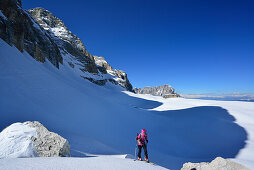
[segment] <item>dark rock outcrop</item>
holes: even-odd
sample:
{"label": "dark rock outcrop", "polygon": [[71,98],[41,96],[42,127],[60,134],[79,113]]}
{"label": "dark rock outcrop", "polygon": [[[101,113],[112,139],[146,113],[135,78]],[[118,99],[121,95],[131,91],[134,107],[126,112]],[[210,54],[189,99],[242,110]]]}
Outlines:
{"label": "dark rock outcrop", "polygon": [[138,94],[150,94],[156,96],[161,96],[165,98],[181,97],[180,96],[180,95],[175,92],[174,88],[169,85],[165,85],[161,86],[151,87],[138,88],[134,88],[134,92]]}
{"label": "dark rock outcrop", "polygon": [[134,92],[133,89],[133,88],[128,78],[127,79],[127,75],[124,71],[116,69],[113,69],[108,63],[105,59],[106,58],[102,57],[94,56],[95,63],[99,66],[105,69],[107,73],[117,77],[119,78],[114,79],[118,84],[129,91]]}
{"label": "dark rock outcrop", "polygon": [[91,73],[98,73],[98,70],[95,63],[93,56],[88,52],[83,43],[79,38],[70,31],[68,29],[62,21],[47,10],[46,10],[42,8],[34,8],[29,10],[28,11],[45,30],[50,34],[52,38],[61,50],[63,52],[65,52],[71,54],[71,55],[76,57],[76,59],[82,63],[85,71],[87,71]]}
{"label": "dark rock outcrop", "polygon": [[115,69],[111,72],[110,73],[112,74],[120,78],[120,79],[115,80],[123,87],[129,91],[135,92],[133,91],[133,87],[129,81],[127,77],[127,75],[124,71],[116,69]]}
{"label": "dark rock outcrop", "polygon": [[106,58],[102,57],[94,56],[95,63],[99,66],[103,68],[104,68],[107,73],[117,77],[113,80],[124,88],[128,90],[129,91],[134,92],[133,89],[133,87],[127,77],[127,75],[124,71],[116,69],[113,69],[105,59]]}
{"label": "dark rock outcrop", "polygon": [[54,65],[58,68],[60,63],[62,63],[62,58],[59,50],[56,44],[52,40],[47,32],[37,24],[35,20],[24,10],[21,7],[21,1],[13,0],[0,0],[0,9],[4,16],[0,16],[0,37],[9,44],[14,46],[22,52],[25,50],[33,57],[38,61],[44,62],[46,58]]}

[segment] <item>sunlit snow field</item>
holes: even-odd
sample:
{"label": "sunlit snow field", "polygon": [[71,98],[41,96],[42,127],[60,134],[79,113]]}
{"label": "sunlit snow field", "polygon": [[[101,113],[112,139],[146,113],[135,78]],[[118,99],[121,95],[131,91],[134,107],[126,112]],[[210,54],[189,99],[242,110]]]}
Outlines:
{"label": "sunlit snow field", "polygon": [[[180,169],[185,162],[193,162],[210,161],[219,156],[237,161],[252,169],[254,168],[254,102],[222,101],[177,98],[169,99],[147,95],[139,95],[124,91],[121,87],[109,83],[105,86],[98,86],[84,79],[65,62],[58,71],[50,62],[40,63],[36,61],[26,52],[20,53],[15,47],[11,47],[0,39],[0,110],[1,116],[0,130],[13,123],[38,120],[50,130],[59,134],[70,141],[72,156],[81,158],[58,158],[0,159],[0,167],[21,167],[30,162],[41,167],[49,167],[62,161],[68,164],[68,160],[74,164],[87,169],[97,163],[102,167],[113,166],[118,167],[122,165],[131,169],[138,164],[140,169],[155,168],[160,167],[141,162],[137,163],[129,159],[115,157],[109,160],[117,161],[120,165],[109,164],[106,157],[86,157],[90,154],[97,155],[113,155],[134,154],[136,142],[135,137],[142,127],[147,129],[149,141],[148,145],[149,159],[159,165],[171,169]],[[86,162],[82,163],[83,158]]]}

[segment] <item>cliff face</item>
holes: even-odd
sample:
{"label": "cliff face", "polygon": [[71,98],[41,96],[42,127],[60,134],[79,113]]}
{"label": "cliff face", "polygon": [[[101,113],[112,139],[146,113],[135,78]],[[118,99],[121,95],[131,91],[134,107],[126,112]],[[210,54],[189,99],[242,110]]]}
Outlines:
{"label": "cliff face", "polygon": [[180,95],[175,92],[174,88],[169,85],[165,85],[161,86],[151,87],[138,88],[134,88],[134,92],[138,94],[150,94],[156,96],[161,96],[165,98],[178,97],[180,97]]}
{"label": "cliff face", "polygon": [[83,65],[83,69],[91,73],[98,73],[98,70],[93,57],[86,49],[82,41],[75,35],[70,31],[68,29],[62,21],[47,10],[46,10],[42,8],[34,8],[27,11],[31,14],[32,17],[36,19],[40,26],[44,28],[58,46],[63,53],[68,53],[76,57],[77,60],[81,61]]}
{"label": "cliff face", "polygon": [[1,12],[0,19],[0,37],[10,45],[15,45],[21,52],[26,51],[34,58],[38,61],[43,62],[47,59],[55,66],[59,69],[59,63],[62,63],[62,58],[59,50],[57,46],[46,31],[38,25],[34,19],[25,11],[21,7],[21,1],[13,0],[0,0],[0,8]]}
{"label": "cliff face", "polygon": [[51,62],[55,67],[59,68],[61,64],[65,65],[66,64],[74,70],[74,71],[78,69],[80,73],[80,77],[99,85],[104,85],[108,82],[118,85],[132,92],[132,86],[129,81],[125,72],[111,69],[113,68],[103,59],[107,64],[100,64],[101,57],[96,57],[89,53],[80,39],[69,30],[62,21],[47,10],[40,8],[31,9],[27,11],[22,9],[20,0],[0,0],[0,37],[10,45],[14,45],[21,52],[26,51],[34,58],[38,61],[43,63],[47,60]]}
{"label": "cliff face", "polygon": [[95,63],[99,66],[100,66],[105,69],[106,72],[111,75],[117,77],[113,79],[119,83],[117,84],[119,84],[123,87],[129,91],[135,92],[133,91],[133,87],[127,77],[127,76],[126,72],[122,71],[123,70],[114,69],[111,67],[105,59],[106,58],[95,56],[94,57]]}

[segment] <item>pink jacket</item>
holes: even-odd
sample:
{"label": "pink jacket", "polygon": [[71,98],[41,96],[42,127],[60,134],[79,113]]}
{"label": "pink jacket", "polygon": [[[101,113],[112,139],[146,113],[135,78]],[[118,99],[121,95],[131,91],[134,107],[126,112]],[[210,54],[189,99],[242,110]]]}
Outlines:
{"label": "pink jacket", "polygon": [[146,131],[145,129],[142,129],[140,134],[136,137],[137,142],[138,140],[138,145],[144,145],[147,140],[147,136]]}

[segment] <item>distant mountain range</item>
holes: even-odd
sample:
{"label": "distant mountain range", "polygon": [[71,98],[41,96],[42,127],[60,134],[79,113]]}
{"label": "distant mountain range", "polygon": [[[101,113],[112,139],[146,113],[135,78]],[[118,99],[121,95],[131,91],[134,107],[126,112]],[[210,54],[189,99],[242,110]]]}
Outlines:
{"label": "distant mountain range", "polygon": [[176,93],[174,88],[169,85],[161,85],[163,86],[150,87],[138,88],[134,88],[134,92],[138,94],[150,94],[156,96],[161,96],[165,98],[180,97],[180,95]]}

